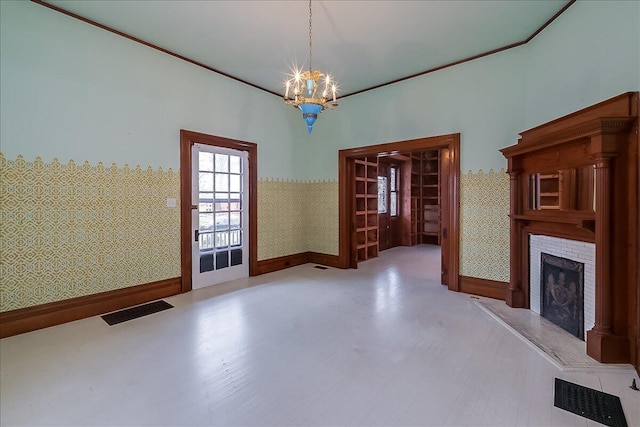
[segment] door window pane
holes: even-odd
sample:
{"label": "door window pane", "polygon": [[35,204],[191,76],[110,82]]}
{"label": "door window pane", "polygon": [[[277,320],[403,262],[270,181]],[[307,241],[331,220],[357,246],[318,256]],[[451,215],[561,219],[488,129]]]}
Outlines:
{"label": "door window pane", "polygon": [[214,240],[213,233],[208,232],[206,233],[200,233],[198,237],[200,250],[208,250],[213,248],[214,246]]}
{"label": "door window pane", "polygon": [[201,253],[200,256],[200,273],[211,271],[214,269],[214,257],[213,252],[210,252],[206,253]]}
{"label": "door window pane", "polygon": [[199,175],[199,190],[202,192],[212,192],[213,190],[213,174],[208,172],[200,172]]}
{"label": "door window pane", "polygon": [[231,257],[231,266],[239,265],[242,264],[242,249],[234,249],[230,251]]}
{"label": "door window pane", "polygon": [[229,175],[230,183],[230,191],[232,192],[236,192],[236,193],[241,191],[241,176],[239,175]]}
{"label": "door window pane", "polygon": [[220,252],[217,252],[215,257],[216,259],[216,270],[217,270],[228,267],[229,265],[229,256],[228,251],[224,251]]}
{"label": "door window pane", "polygon": [[378,213],[387,213],[387,177],[382,176],[378,176],[378,184],[377,188],[378,192]]}
{"label": "door window pane", "polygon": [[199,170],[202,171],[213,171],[213,153],[201,152],[199,152]]}
{"label": "door window pane", "polygon": [[216,232],[215,235],[215,247],[218,248],[225,248],[229,246],[229,232]]}
{"label": "door window pane", "polygon": [[229,216],[228,212],[219,212],[215,213],[215,229],[218,230],[228,230],[229,226]]}
{"label": "door window pane", "polygon": [[199,216],[199,230],[200,232],[213,230],[213,214],[209,213],[200,213]]}
{"label": "door window pane", "polygon": [[229,172],[231,173],[235,173],[240,174],[241,172],[241,158],[238,156],[231,155],[230,157],[229,155]]}
{"label": "door window pane", "polygon": [[230,215],[229,229],[236,229],[240,228],[241,222],[241,213],[239,212],[231,212]]}
{"label": "door window pane", "polygon": [[225,192],[229,191],[229,174],[217,173],[215,175],[215,191],[218,192]]}
{"label": "door window pane", "polygon": [[220,154],[215,154],[215,171],[218,172],[223,172],[228,173],[229,171],[229,157],[228,155]]}
{"label": "door window pane", "polygon": [[390,170],[390,191],[394,192],[397,190],[396,185],[396,169],[395,167],[391,167]]}
{"label": "door window pane", "polygon": [[393,216],[397,216],[397,192],[391,192],[390,195],[390,215]]}
{"label": "door window pane", "polygon": [[230,232],[230,246],[241,246],[242,244],[242,231],[240,230],[233,230],[231,231]]}
{"label": "door window pane", "polygon": [[199,212],[202,213],[206,213],[213,212],[213,203],[209,202],[204,202],[203,204],[202,200],[199,204]]}

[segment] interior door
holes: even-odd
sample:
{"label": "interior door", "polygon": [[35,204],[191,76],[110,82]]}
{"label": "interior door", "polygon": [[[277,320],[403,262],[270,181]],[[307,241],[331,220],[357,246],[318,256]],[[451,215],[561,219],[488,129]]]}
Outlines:
{"label": "interior door", "polygon": [[389,169],[389,221],[390,247],[394,247],[402,245],[402,204],[400,203],[401,195],[401,171],[399,164],[395,163],[391,163]]}
{"label": "interior door", "polygon": [[449,286],[449,274],[448,270],[449,262],[449,253],[451,243],[448,228],[450,223],[450,219],[449,193],[450,189],[449,182],[449,178],[451,170],[450,163],[450,153],[448,148],[440,148],[439,170],[440,198],[440,235],[441,257],[441,284]]}
{"label": "interior door", "polygon": [[378,166],[378,234],[379,252],[391,248],[391,225],[389,209],[389,164],[385,162],[380,162]]}
{"label": "interior door", "polygon": [[196,203],[192,209],[193,240],[192,245],[192,285],[194,289],[249,276],[248,241],[249,208],[248,199],[248,159],[247,152],[201,144],[194,144],[192,148],[192,198]]}

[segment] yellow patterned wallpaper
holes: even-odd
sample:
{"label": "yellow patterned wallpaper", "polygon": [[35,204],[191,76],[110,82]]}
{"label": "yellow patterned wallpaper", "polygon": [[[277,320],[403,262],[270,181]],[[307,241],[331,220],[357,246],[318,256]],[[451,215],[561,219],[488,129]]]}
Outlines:
{"label": "yellow patterned wallpaper", "polygon": [[135,168],[84,164],[76,165],[72,159],[65,165],[55,159],[47,165],[38,158],[29,163],[20,156],[14,161],[7,160],[0,152],[0,311],[6,311],[180,276],[180,230],[179,209],[166,207],[166,198],[179,199],[179,174],[172,171]]}
{"label": "yellow patterned wallpaper", "polygon": [[[28,163],[21,155],[13,162],[0,154],[0,311],[12,310],[180,276],[180,231],[179,208],[166,208],[166,198],[179,199],[179,172],[136,168],[84,164],[78,165],[71,159],[66,165],[55,160],[48,164],[38,158]],[[336,181],[308,182],[260,180],[258,184],[258,260],[310,251],[338,255],[338,187]]]}
{"label": "yellow patterned wallpaper", "polygon": [[[166,198],[179,199],[179,172],[137,168],[83,164],[77,166],[73,160],[63,165],[57,159],[46,165],[39,157],[29,163],[20,156],[13,162],[0,155],[0,312],[107,291],[180,276],[180,231],[179,208],[166,208]],[[338,184],[336,180],[315,182],[262,179],[258,182],[258,260],[310,251],[338,255]],[[485,173],[481,170],[476,173],[471,171],[461,176],[461,275],[504,281],[509,280],[509,179],[505,171]]]}
{"label": "yellow patterned wallpaper", "polygon": [[258,237],[258,261],[307,251],[306,246],[306,231],[304,213],[304,207],[306,196],[306,183],[297,181],[265,180],[260,179],[258,183]]}
{"label": "yellow patterned wallpaper", "polygon": [[327,181],[315,182],[262,179],[258,181],[258,260],[262,260],[309,251],[338,255],[338,186],[336,181]]}
{"label": "yellow patterned wallpaper", "polygon": [[[258,259],[262,260],[307,251],[338,255],[338,181],[309,182],[268,180],[260,180],[258,184]],[[505,171],[485,173],[480,170],[475,173],[471,171],[461,176],[461,275],[509,282],[509,178]]]}
{"label": "yellow patterned wallpaper", "polygon": [[485,174],[481,169],[476,173],[471,171],[461,175],[461,198],[460,275],[505,282],[509,282],[509,177],[503,169],[499,172],[490,171]]}
{"label": "yellow patterned wallpaper", "polygon": [[339,198],[338,181],[317,181],[306,183],[307,187],[305,207],[305,219],[308,232],[307,239],[307,250],[324,254],[338,255],[339,251],[339,245],[338,241],[339,231]]}

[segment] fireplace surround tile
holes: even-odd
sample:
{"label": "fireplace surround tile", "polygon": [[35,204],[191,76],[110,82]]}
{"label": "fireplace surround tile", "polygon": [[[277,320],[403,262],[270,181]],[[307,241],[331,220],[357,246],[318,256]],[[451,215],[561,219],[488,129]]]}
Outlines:
{"label": "fireplace surround tile", "polygon": [[541,314],[540,276],[541,277],[540,265],[541,253],[544,252],[559,257],[570,259],[584,264],[584,332],[592,329],[595,323],[595,244],[543,235],[529,234],[530,260],[530,307],[536,314]]}

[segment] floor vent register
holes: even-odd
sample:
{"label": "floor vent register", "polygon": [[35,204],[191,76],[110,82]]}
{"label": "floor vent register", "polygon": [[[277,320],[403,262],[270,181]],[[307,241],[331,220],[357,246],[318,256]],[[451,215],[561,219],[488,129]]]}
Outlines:
{"label": "floor vent register", "polygon": [[174,307],[172,305],[163,300],[161,300],[114,312],[101,316],[104,321],[111,326],[162,311],[172,308]]}
{"label": "floor vent register", "polygon": [[555,387],[554,406],[565,410],[610,427],[627,427],[626,419],[621,404],[620,398],[616,396],[556,378],[555,381]]}

